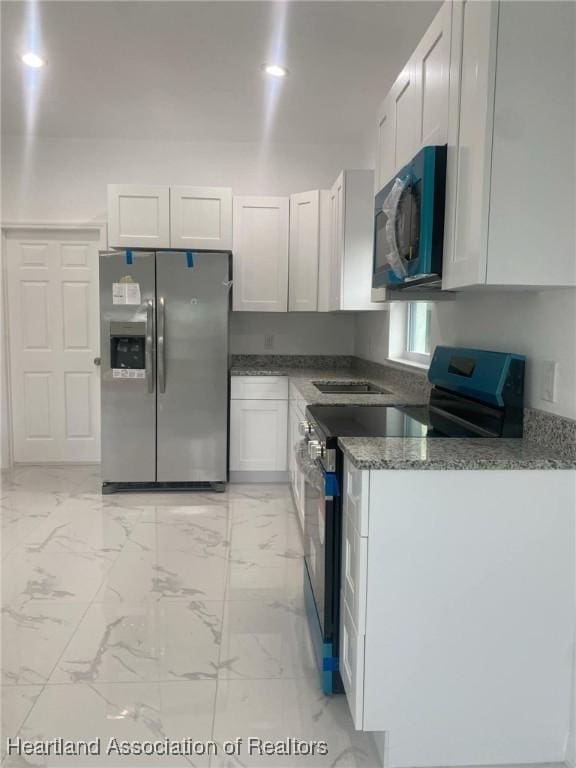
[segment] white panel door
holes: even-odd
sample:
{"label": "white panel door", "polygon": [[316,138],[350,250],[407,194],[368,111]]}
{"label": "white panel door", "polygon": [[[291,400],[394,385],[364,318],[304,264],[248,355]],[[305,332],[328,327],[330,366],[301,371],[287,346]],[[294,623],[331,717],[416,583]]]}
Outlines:
{"label": "white panel door", "polygon": [[233,205],[233,309],[237,311],[253,311],[286,312],[288,308],[288,254],[289,232],[289,197],[238,197],[234,196]]}
{"label": "white panel door", "polygon": [[26,231],[10,232],[7,237],[7,277],[13,442],[14,462],[96,462],[100,460],[100,389],[99,370],[93,361],[99,354],[98,302],[98,264],[99,234],[94,231]]}
{"label": "white panel door", "polygon": [[108,238],[110,247],[143,248],[170,248],[170,217],[169,186],[128,185],[108,185]]}
{"label": "white panel door", "polygon": [[279,401],[232,400],[230,406],[230,471],[287,471],[287,463],[288,400]]}
{"label": "white panel door", "polygon": [[308,192],[291,195],[290,200],[289,278],[289,311],[316,311],[318,307],[318,283],[320,232],[320,192],[317,190]]}
{"label": "white panel door", "polygon": [[170,236],[172,248],[208,250],[232,250],[232,190],[228,188],[173,186],[170,190]]}
{"label": "white panel door", "polygon": [[421,40],[412,58],[415,70],[418,111],[416,151],[425,146],[447,144],[448,127],[449,79],[452,9],[452,1],[444,2],[444,4]]}

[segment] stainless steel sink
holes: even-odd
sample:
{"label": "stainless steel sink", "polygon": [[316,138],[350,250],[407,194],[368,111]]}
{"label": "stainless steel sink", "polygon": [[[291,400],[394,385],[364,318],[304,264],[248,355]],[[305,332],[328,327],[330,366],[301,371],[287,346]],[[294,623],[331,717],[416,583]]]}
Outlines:
{"label": "stainless steel sink", "polygon": [[388,390],[381,388],[369,382],[363,381],[324,382],[320,381],[312,381],[313,385],[323,394],[372,394],[376,395],[383,394],[392,394]]}

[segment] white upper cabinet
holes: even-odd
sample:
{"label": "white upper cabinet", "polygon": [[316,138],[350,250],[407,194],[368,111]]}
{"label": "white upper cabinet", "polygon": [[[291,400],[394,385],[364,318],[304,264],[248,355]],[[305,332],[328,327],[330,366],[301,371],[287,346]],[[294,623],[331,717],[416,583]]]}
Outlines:
{"label": "white upper cabinet", "polygon": [[232,250],[232,189],[220,188],[178,186],[108,185],[108,219],[110,247],[159,248],[174,248],[208,250]]}
{"label": "white upper cabinet", "polygon": [[341,295],[344,241],[344,172],[342,172],[335,181],[329,193],[328,224],[327,232],[328,242],[328,252],[329,274],[320,278],[328,280],[329,290],[328,307],[330,311],[341,309],[342,299]]}
{"label": "white upper cabinet", "polygon": [[575,7],[573,3],[481,3],[469,1],[454,3],[451,70],[444,269],[443,288],[460,288],[485,285],[530,287],[576,285],[575,239],[573,213],[576,204],[571,159],[575,154]]}
{"label": "white upper cabinet", "polygon": [[417,128],[419,120],[419,107],[417,89],[417,73],[413,60],[410,60],[398,77],[390,93],[391,108],[393,121],[395,127],[394,158],[395,170],[409,162],[415,153],[417,144]]}
{"label": "white upper cabinet", "polygon": [[449,81],[452,4],[450,0],[444,4],[428,29],[414,53],[400,74],[381,105],[378,116],[375,190],[378,191],[391,180],[395,172],[411,160],[423,146],[445,144],[447,140],[448,126]]}
{"label": "white upper cabinet", "polygon": [[316,311],[318,307],[318,279],[320,244],[320,190],[291,195],[290,200],[289,276],[289,311]]}
{"label": "white upper cabinet", "polygon": [[[324,307],[321,301],[319,309],[332,311],[345,310],[356,311],[385,309],[384,304],[371,302],[372,269],[373,255],[374,199],[373,195],[374,175],[372,170],[345,170],[339,175],[328,196],[326,233],[327,243],[327,265],[321,259],[320,282],[326,281],[329,286],[328,306]],[[327,267],[330,274],[324,274]]]}
{"label": "white upper cabinet", "polygon": [[415,152],[425,146],[443,145],[447,143],[448,135],[449,78],[451,43],[452,3],[447,1],[441,8],[422,39],[412,57],[415,74],[417,100],[416,143]]}
{"label": "white upper cabinet", "polygon": [[170,248],[170,195],[169,186],[123,185],[108,185],[108,209],[109,247]]}
{"label": "white upper cabinet", "polygon": [[493,118],[498,4],[465,1],[454,5],[453,51],[462,51],[452,61],[445,228],[445,249],[443,267],[443,287],[450,288],[482,284],[486,279],[486,266],[489,206],[490,202],[490,170]]}
{"label": "white upper cabinet", "polygon": [[228,188],[177,186],[170,188],[171,239],[171,247],[204,250],[232,250],[232,190]]}
{"label": "white upper cabinet", "polygon": [[379,192],[388,182],[392,177],[396,169],[395,148],[395,138],[394,117],[392,109],[392,98],[390,93],[384,100],[380,108],[378,116],[377,141],[377,151],[375,181],[375,193]]}
{"label": "white upper cabinet", "polygon": [[233,266],[234,270],[233,299],[233,307],[234,311],[286,312],[288,308],[288,255],[289,233],[289,197],[271,197],[235,196],[233,203]]}

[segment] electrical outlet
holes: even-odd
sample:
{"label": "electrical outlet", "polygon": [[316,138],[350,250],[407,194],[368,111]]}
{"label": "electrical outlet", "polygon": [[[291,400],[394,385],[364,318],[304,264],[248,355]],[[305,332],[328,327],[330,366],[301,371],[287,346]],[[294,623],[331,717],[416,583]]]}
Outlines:
{"label": "electrical outlet", "polygon": [[266,350],[270,350],[274,348],[274,335],[272,334],[266,334],[264,337],[264,347]]}
{"label": "electrical outlet", "polygon": [[557,396],[558,363],[551,361],[544,361],[542,364],[542,373],[541,396],[543,400],[550,402],[556,402]]}

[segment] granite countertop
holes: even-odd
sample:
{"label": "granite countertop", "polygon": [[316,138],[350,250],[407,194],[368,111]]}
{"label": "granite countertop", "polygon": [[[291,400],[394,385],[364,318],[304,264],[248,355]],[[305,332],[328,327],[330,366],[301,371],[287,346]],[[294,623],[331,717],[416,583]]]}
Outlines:
{"label": "granite countertop", "polygon": [[[576,469],[576,456],[547,447],[533,439],[471,438],[414,438],[392,437],[354,438],[339,438],[339,445],[357,469],[391,470],[473,470]],[[231,376],[288,376],[307,405],[420,405],[428,403],[428,393],[419,385],[411,384],[411,374],[395,373],[392,379],[384,379],[369,372],[341,366],[334,360],[334,367],[308,367],[280,366],[263,359],[238,363],[232,365]],[[313,381],[335,382],[347,380],[366,381],[388,390],[391,394],[373,395],[351,394],[323,394],[314,386]]]}
{"label": "granite countertop", "polygon": [[[253,366],[232,366],[231,371],[231,376],[287,376],[296,387],[307,405],[399,405],[404,404],[419,405],[427,403],[427,398],[424,394],[402,391],[389,383],[376,378],[364,375],[360,372],[345,368],[265,368]],[[331,382],[351,381],[349,380],[368,382],[387,390],[390,394],[326,394],[319,391],[312,382],[314,381]]]}
{"label": "granite countertop", "polygon": [[569,458],[545,448],[533,442],[522,439],[496,438],[404,438],[400,437],[382,438],[347,438],[338,441],[344,453],[357,469],[382,470],[542,470],[576,469],[576,463]]}

